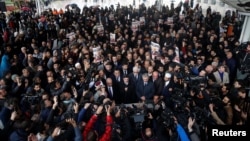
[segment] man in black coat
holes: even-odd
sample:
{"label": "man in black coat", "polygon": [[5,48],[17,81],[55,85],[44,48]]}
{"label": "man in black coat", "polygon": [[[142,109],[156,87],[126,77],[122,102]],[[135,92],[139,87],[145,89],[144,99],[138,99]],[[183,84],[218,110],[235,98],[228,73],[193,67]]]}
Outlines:
{"label": "man in black coat", "polygon": [[129,79],[131,83],[135,86],[137,86],[138,82],[140,82],[142,80],[142,76],[140,72],[140,69],[136,66],[133,67],[133,73],[132,71],[129,75]]}
{"label": "man in black coat", "polygon": [[154,71],[152,75],[152,81],[154,85],[155,89],[155,95],[156,95],[160,96],[162,93],[162,92],[164,85],[164,79],[163,81],[162,77],[159,76],[159,72],[158,71]]}
{"label": "man in black coat", "polygon": [[109,78],[106,79],[106,83],[107,87],[105,87],[106,89],[107,95],[109,99],[110,97],[110,99],[115,101],[117,103],[115,104],[120,104],[121,102],[121,97],[119,87],[115,86],[115,85],[112,80],[113,79],[109,77]]}
{"label": "man in black coat", "polygon": [[112,75],[111,76],[112,80],[114,83],[114,84],[118,86],[118,84],[122,81],[122,77],[119,69],[115,69]]}
{"label": "man in black coat", "polygon": [[129,77],[126,75],[125,75],[122,80],[119,84],[119,88],[121,95],[122,98],[121,103],[127,104],[129,103],[133,103],[137,102],[136,98],[135,87],[132,83],[131,85],[131,82],[129,82]]}
{"label": "man in black coat", "polygon": [[137,82],[136,89],[136,93],[139,100],[144,102],[150,100],[152,100],[154,93],[155,95],[155,90],[154,85],[152,81],[149,81],[149,77],[147,73],[144,73],[142,76],[142,81],[138,83]]}
{"label": "man in black coat", "polygon": [[172,92],[173,94],[174,84],[172,80],[172,74],[168,72],[166,74],[165,72],[164,81],[164,86],[162,92],[162,96],[164,97],[165,101],[166,104],[170,104],[170,99]]}

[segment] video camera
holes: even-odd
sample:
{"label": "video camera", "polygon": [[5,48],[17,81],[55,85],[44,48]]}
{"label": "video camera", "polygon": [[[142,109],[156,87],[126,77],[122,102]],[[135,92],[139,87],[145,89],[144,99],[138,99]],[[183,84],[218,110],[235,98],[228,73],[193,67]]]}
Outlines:
{"label": "video camera", "polygon": [[153,110],[153,104],[151,103],[144,103],[146,104],[138,103],[132,103],[130,104],[121,104],[117,106],[117,109],[120,109],[121,115],[121,117],[122,119],[126,117],[126,116],[130,118],[137,126],[135,126],[139,129],[141,125],[145,118],[145,116],[147,116],[149,112]]}
{"label": "video camera", "polygon": [[28,103],[32,105],[34,105],[38,103],[40,103],[40,97],[35,95],[24,95],[23,97],[23,101]]}
{"label": "video camera", "polygon": [[184,80],[184,83],[187,83],[190,88],[200,88],[201,85],[205,87],[206,87],[207,84],[206,79],[205,77],[195,76],[186,76]]}
{"label": "video camera", "polygon": [[172,110],[168,108],[166,108],[161,114],[161,118],[160,119],[164,126],[165,127],[171,129],[175,128],[174,127],[175,121],[173,117],[174,117],[174,114]]}

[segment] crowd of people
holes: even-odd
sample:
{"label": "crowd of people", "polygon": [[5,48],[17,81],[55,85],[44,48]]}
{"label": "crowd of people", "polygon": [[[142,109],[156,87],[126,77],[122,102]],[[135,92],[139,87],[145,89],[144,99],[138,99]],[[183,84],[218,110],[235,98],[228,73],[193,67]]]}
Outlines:
{"label": "crowd of people", "polygon": [[[62,12],[55,14],[52,9],[45,11],[39,16],[35,11],[13,12],[8,15],[1,13],[0,17],[2,38],[0,40],[1,49],[0,80],[0,139],[6,141],[109,141],[207,141],[207,129],[209,125],[249,125],[250,109],[250,104],[248,96],[249,80],[246,62],[250,56],[250,42],[243,45],[239,41],[242,23],[236,10],[228,12],[223,16],[209,7],[204,15],[202,11],[202,7],[198,5],[193,8],[185,4],[181,4],[174,8],[163,6],[160,12],[155,6],[146,7],[142,4],[139,9],[135,9],[131,6],[127,7],[118,5],[104,8],[98,7],[85,7],[81,10],[73,8],[68,8]],[[159,50],[156,54],[152,53],[152,43],[159,45]],[[143,19],[143,23],[134,27],[134,23]],[[247,76],[241,79],[236,74],[240,73]],[[115,36],[111,43],[111,34]]]}

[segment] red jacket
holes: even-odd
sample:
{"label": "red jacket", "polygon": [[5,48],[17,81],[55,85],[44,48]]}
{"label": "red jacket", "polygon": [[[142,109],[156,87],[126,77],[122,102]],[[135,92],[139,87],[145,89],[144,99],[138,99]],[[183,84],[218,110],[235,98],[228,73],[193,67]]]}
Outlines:
{"label": "red jacket", "polygon": [[[111,116],[110,115],[106,117],[106,125],[107,123],[104,134],[99,138],[99,141],[109,141],[111,140],[112,126],[113,120]],[[84,129],[83,136],[83,141],[85,141],[89,132],[92,130],[94,125],[98,118],[96,115],[93,115],[86,125]]]}

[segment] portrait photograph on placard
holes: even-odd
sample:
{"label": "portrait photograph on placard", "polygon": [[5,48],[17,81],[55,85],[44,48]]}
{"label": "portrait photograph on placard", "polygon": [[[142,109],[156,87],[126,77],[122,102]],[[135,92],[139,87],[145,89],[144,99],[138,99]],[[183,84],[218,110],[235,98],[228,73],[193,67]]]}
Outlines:
{"label": "portrait photograph on placard", "polygon": [[160,45],[157,43],[153,42],[152,41],[150,46],[151,48],[151,57],[154,61],[156,58],[157,57],[160,55]]}

